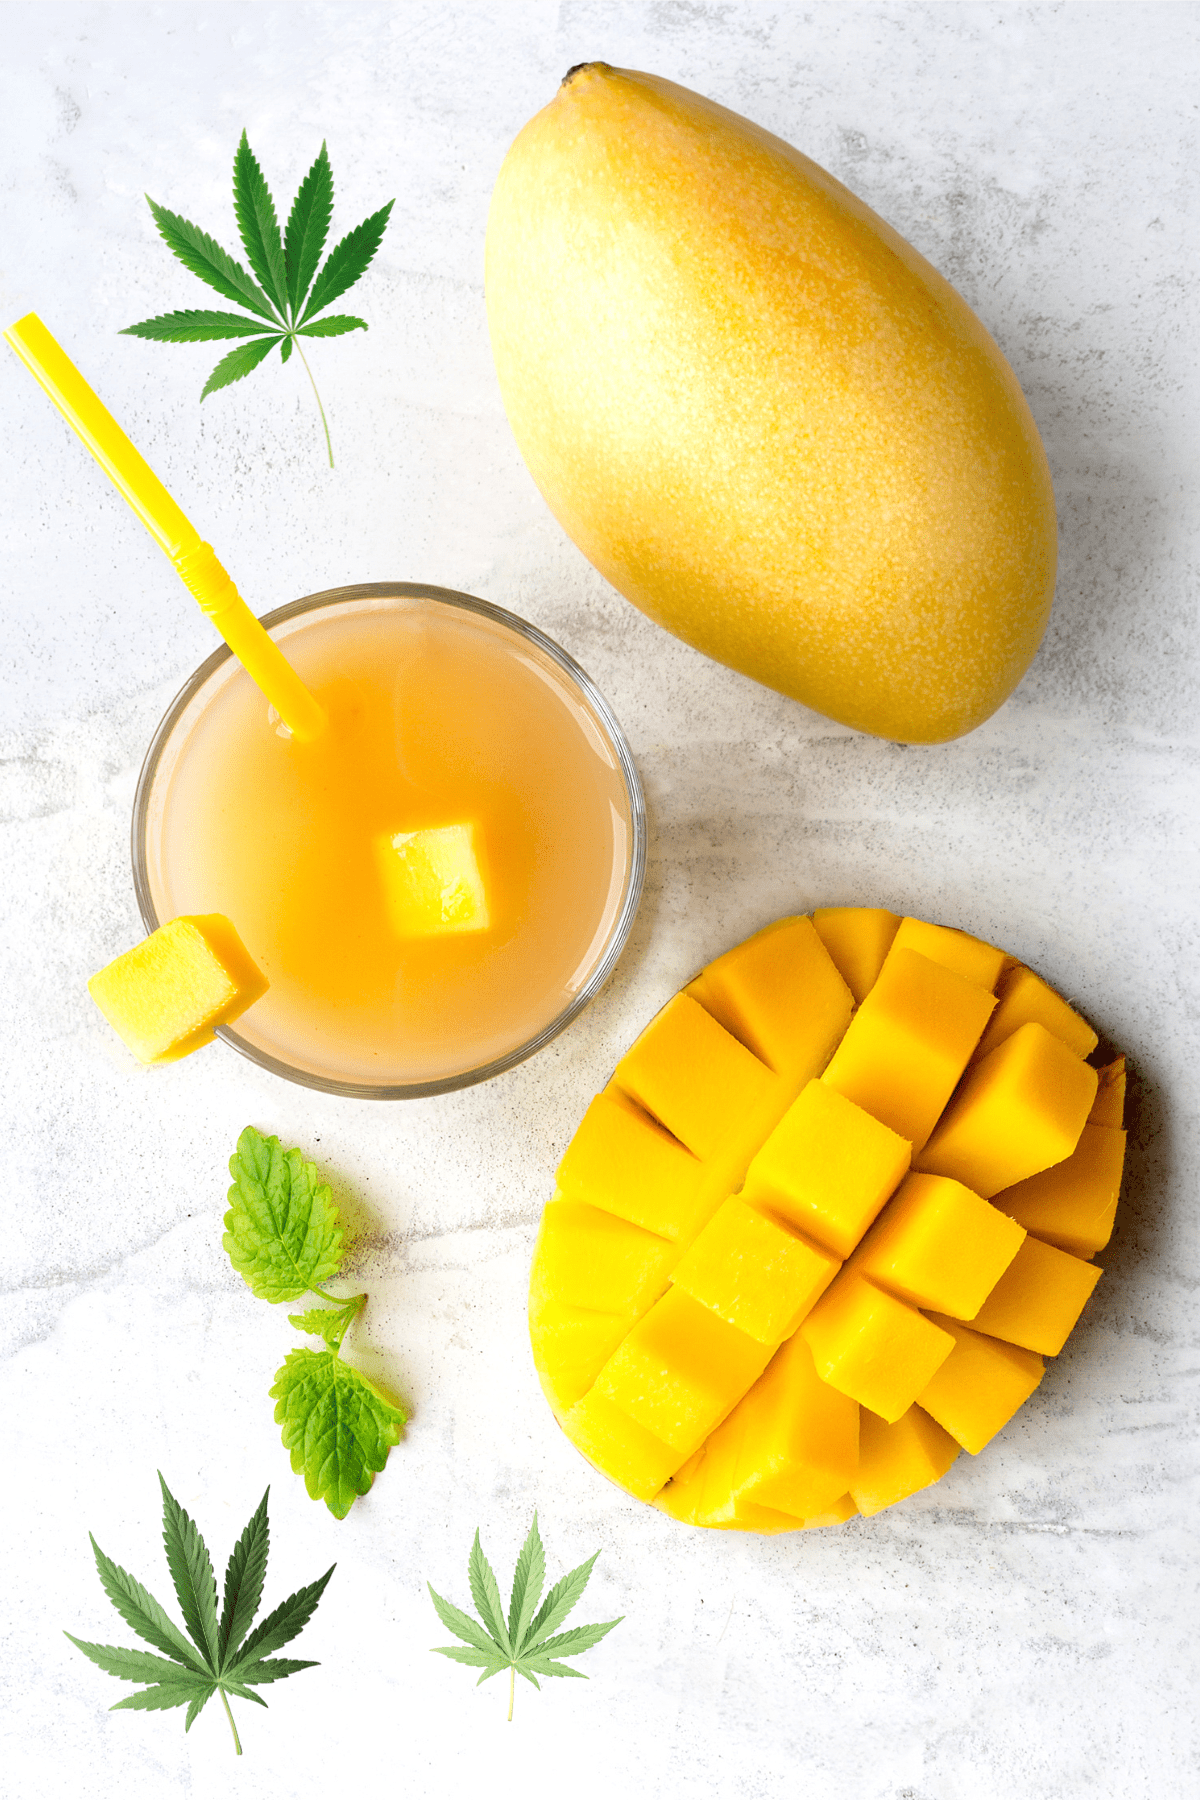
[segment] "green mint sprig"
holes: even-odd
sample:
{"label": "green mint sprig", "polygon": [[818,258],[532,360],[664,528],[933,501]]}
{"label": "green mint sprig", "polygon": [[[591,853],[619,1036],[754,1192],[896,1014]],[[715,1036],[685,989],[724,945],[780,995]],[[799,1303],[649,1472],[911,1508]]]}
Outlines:
{"label": "green mint sprig", "polygon": [[279,1140],[246,1127],[229,1166],[235,1182],[229,1191],[223,1243],[232,1263],[256,1295],[273,1303],[293,1301],[312,1291],[334,1304],[287,1316],[296,1330],[322,1338],[328,1347],[322,1351],[294,1349],[277,1372],[270,1392],[294,1472],[303,1473],[309,1497],[323,1499],[336,1518],[344,1518],[357,1496],[367,1493],[408,1418],[368,1377],[342,1360],[341,1347],[347,1331],[366,1305],[366,1293],[343,1300],[327,1294],[322,1284],[337,1274],[343,1259],[343,1232],[329,1186],[318,1181],[316,1166],[304,1161],[299,1149],[283,1150]]}
{"label": "green mint sprig", "polygon": [[623,1619],[577,1627],[558,1634],[558,1629],[582,1596],[599,1551],[553,1586],[539,1607],[545,1579],[545,1562],[536,1513],[516,1566],[507,1618],[494,1573],[483,1551],[478,1530],[469,1556],[468,1573],[472,1599],[481,1624],[439,1596],[428,1583],[429,1593],[440,1620],[465,1646],[436,1647],[434,1652],[482,1670],[476,1686],[506,1668],[510,1673],[508,1719],[512,1720],[516,1673],[540,1688],[537,1676],[588,1679],[581,1672],[556,1660],[564,1656],[576,1656],[593,1647]]}
{"label": "green mint sprig", "polygon": [[323,424],[330,466],[335,466],[328,424],[311,370],[300,343],[301,337],[329,337],[368,327],[363,319],[342,313],[317,318],[364,274],[382,241],[394,200],[372,215],[337,244],[318,273],[333,208],[333,179],[325,143],[299,189],[282,239],[272,197],[244,130],[234,159],[233,184],[235,216],[252,275],[198,227],[146,197],[159,232],[169,248],[189,270],[224,297],[253,316],[201,309],[178,310],[127,327],[123,333],[161,342],[192,342],[236,338],[252,339],[229,352],[213,369],[200,399],[249,375],[277,344],[285,364],[295,346],[309,377]]}
{"label": "green mint sprig", "polygon": [[223,1608],[218,1620],[216,1582],[207,1547],[197,1527],[172,1495],[160,1473],[163,1502],[163,1536],[168,1564],[188,1634],[185,1638],[155,1598],[132,1576],[110,1560],[91,1537],[99,1577],[108,1597],[132,1631],[165,1655],[91,1643],[64,1633],[93,1662],[116,1678],[149,1684],[115,1704],[110,1710],[160,1710],[186,1705],[185,1733],[213,1694],[220,1693],[239,1757],[243,1751],[229,1704],[229,1695],[267,1706],[255,1688],[318,1665],[311,1661],[277,1658],[273,1653],[297,1636],[310,1619],[333,1572],[333,1565],[320,1579],[292,1594],[251,1633],[250,1628],[261,1602],[269,1548],[268,1489],[232,1553],[226,1571]]}

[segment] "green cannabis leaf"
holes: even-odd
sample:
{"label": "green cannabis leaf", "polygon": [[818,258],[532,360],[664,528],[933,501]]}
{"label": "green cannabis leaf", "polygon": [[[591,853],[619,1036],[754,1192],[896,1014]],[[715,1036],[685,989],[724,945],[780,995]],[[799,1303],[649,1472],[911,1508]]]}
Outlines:
{"label": "green cannabis leaf", "polygon": [[218,1619],[216,1582],[207,1548],[197,1527],[170,1492],[160,1473],[163,1502],[163,1535],[168,1564],[189,1637],[185,1637],[144,1587],[103,1553],[93,1537],[91,1541],[103,1590],[131,1630],[166,1656],[86,1642],[66,1633],[71,1642],[107,1673],[126,1680],[148,1684],[110,1709],[158,1710],[187,1705],[185,1732],[214,1693],[220,1693],[239,1756],[243,1753],[229,1704],[229,1695],[267,1705],[253,1689],[318,1664],[310,1661],[276,1658],[272,1653],[298,1635],[313,1613],[334,1570],[291,1595],[252,1632],[250,1628],[261,1601],[269,1547],[268,1489],[231,1555],[226,1572],[222,1613]]}
{"label": "green cannabis leaf", "polygon": [[344,313],[315,318],[365,274],[381,242],[394,201],[390,201],[341,240],[317,272],[332,217],[333,179],[325,143],[300,186],[282,238],[273,199],[244,130],[234,159],[233,188],[236,221],[252,275],[198,227],[146,197],[156,224],[167,246],[189,270],[226,299],[255,316],[190,308],[168,313],[125,328],[125,333],[160,342],[193,342],[242,337],[254,340],[230,351],[213,369],[200,399],[250,374],[278,344],[283,363],[296,347],[309,377],[323,424],[330,466],[335,465],[326,415],[299,337],[331,337],[367,327],[363,319]]}
{"label": "green cannabis leaf", "polygon": [[473,1603],[482,1625],[441,1597],[427,1584],[435,1608],[443,1624],[467,1647],[437,1646],[434,1652],[482,1670],[477,1685],[508,1667],[510,1673],[508,1719],[512,1720],[515,1680],[518,1673],[539,1689],[538,1676],[588,1678],[556,1659],[565,1656],[576,1656],[593,1647],[623,1619],[573,1628],[555,1635],[584,1592],[599,1551],[556,1583],[539,1606],[545,1579],[545,1561],[536,1514],[517,1562],[507,1618],[493,1571],[483,1551],[478,1530],[469,1556],[468,1575]]}
{"label": "green cannabis leaf", "polygon": [[232,1263],[256,1295],[273,1303],[295,1300],[312,1291],[333,1303],[287,1316],[296,1330],[324,1339],[326,1351],[294,1350],[277,1372],[270,1393],[294,1471],[303,1474],[310,1498],[323,1499],[336,1518],[344,1518],[357,1496],[367,1493],[399,1438],[407,1417],[372,1381],[341,1359],[341,1346],[347,1331],[366,1305],[366,1293],[336,1300],[320,1285],[338,1273],[343,1259],[343,1232],[330,1189],[297,1149],[284,1150],[278,1138],[245,1128],[229,1165],[235,1183],[229,1190],[223,1243]]}

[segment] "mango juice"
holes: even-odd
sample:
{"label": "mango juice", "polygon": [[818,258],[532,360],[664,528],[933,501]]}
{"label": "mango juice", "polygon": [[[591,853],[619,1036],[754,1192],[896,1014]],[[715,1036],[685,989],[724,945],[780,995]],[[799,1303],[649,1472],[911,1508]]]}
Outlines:
{"label": "mango juice", "polygon": [[[361,1090],[453,1082],[517,1055],[569,1009],[604,957],[629,896],[636,808],[615,732],[575,673],[494,610],[413,593],[368,594],[301,614],[274,628],[277,641],[329,715],[329,729],[314,743],[295,742],[239,667],[227,661],[178,718],[156,763],[144,813],[145,882],[158,919],[193,913],[225,913],[271,984],[267,993],[227,1034],[254,1055],[281,1063],[303,1080]],[[400,833],[473,825],[487,894],[487,929],[413,937],[397,929],[380,869],[380,844]]]}

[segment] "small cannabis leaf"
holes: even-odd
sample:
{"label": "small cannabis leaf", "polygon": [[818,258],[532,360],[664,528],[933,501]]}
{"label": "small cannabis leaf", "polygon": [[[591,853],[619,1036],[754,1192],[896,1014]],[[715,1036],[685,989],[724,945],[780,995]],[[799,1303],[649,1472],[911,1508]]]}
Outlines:
{"label": "small cannabis leaf", "polygon": [[334,1569],[291,1596],[248,1636],[261,1600],[269,1547],[267,1492],[237,1543],[226,1570],[223,1608],[218,1620],[216,1583],[207,1547],[197,1527],[172,1495],[159,1474],[163,1498],[163,1534],[167,1560],[189,1637],[185,1637],[147,1590],[91,1541],[103,1589],[131,1630],[166,1656],[90,1643],[64,1633],[95,1664],[118,1678],[148,1684],[110,1709],[155,1710],[187,1705],[186,1732],[210,1697],[219,1692],[230,1724],[237,1755],[243,1754],[229,1704],[229,1695],[267,1705],[253,1689],[318,1664],[274,1657],[272,1653],[298,1635],[312,1615]]}
{"label": "small cannabis leaf", "polygon": [[303,1474],[310,1498],[323,1499],[336,1518],[345,1518],[355,1498],[366,1493],[398,1440],[408,1415],[367,1378],[340,1358],[345,1334],[366,1305],[366,1293],[336,1300],[320,1285],[337,1274],[343,1259],[343,1232],[329,1186],[319,1181],[315,1165],[305,1162],[298,1149],[284,1150],[278,1138],[245,1128],[229,1166],[235,1182],[229,1191],[223,1243],[232,1263],[256,1295],[274,1303],[295,1300],[311,1291],[333,1303],[287,1316],[296,1330],[324,1339],[326,1351],[294,1350],[277,1372],[270,1392],[294,1472]]}
{"label": "small cannabis leaf", "polygon": [[517,1563],[508,1613],[506,1618],[495,1575],[483,1551],[477,1529],[467,1568],[473,1603],[482,1625],[440,1597],[428,1583],[431,1598],[441,1621],[467,1647],[437,1646],[434,1652],[482,1670],[477,1685],[508,1667],[510,1674],[508,1721],[512,1720],[515,1676],[518,1672],[538,1689],[537,1676],[588,1677],[556,1660],[563,1656],[576,1656],[593,1647],[622,1620],[577,1627],[555,1635],[583,1593],[599,1552],[562,1578],[539,1605],[545,1580],[545,1563],[536,1514]]}
{"label": "small cannabis leaf", "polygon": [[198,227],[146,197],[156,224],[168,247],[190,271],[225,298],[255,316],[190,308],[161,315],[126,328],[124,333],[159,342],[193,342],[242,337],[254,340],[237,346],[219,361],[202,390],[202,398],[247,376],[278,345],[284,363],[296,347],[312,385],[324,429],[331,468],[334,460],[325,413],[299,337],[331,337],[367,327],[363,319],[344,313],[315,318],[365,274],[381,242],[394,201],[388,203],[342,239],[317,273],[332,216],[333,180],[325,143],[299,189],[282,238],[273,199],[243,130],[233,165],[234,214],[252,275]]}

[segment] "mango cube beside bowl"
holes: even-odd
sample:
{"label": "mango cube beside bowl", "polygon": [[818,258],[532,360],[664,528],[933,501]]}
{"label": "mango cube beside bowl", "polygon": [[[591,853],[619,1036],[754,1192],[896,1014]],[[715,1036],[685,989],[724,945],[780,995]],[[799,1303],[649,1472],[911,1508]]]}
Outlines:
{"label": "mango cube beside bowl", "polygon": [[230,921],[221,914],[181,916],[167,923],[91,977],[87,986],[94,1002],[139,1061],[152,1065],[177,1060],[213,1038],[217,1026],[234,1020],[267,990],[267,980],[250,956]]}
{"label": "mango cube beside bowl", "polygon": [[1090,1260],[1112,1233],[1123,1151],[1124,1062],[1092,1067],[1097,1034],[1070,1005],[1016,959],[966,933],[877,909],[840,907],[777,922],[710,964],[646,1028],[585,1114],[543,1215],[530,1283],[530,1324],[535,1363],[556,1418],[587,1459],[629,1492],[693,1527],[770,1533],[825,1526],[884,1509],[939,1479],[962,1449],[977,1455],[1038,1385],[1046,1356],[1058,1354],[1101,1274]]}

